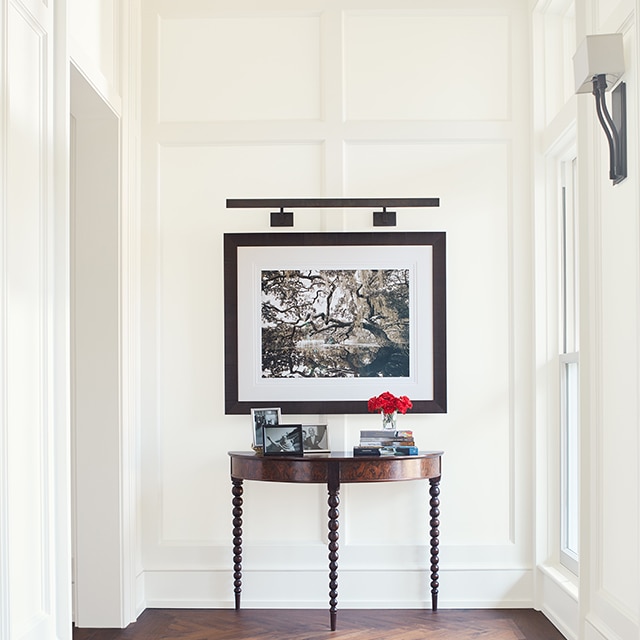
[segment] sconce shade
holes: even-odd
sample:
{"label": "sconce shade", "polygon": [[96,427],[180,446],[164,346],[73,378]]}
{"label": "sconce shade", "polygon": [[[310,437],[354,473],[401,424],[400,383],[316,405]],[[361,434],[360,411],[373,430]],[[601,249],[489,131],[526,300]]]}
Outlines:
{"label": "sconce shade", "polygon": [[577,50],[573,58],[576,93],[593,93],[593,76],[605,75],[608,89],[624,74],[624,61],[623,38],[621,33],[608,34],[590,35],[586,37]]}

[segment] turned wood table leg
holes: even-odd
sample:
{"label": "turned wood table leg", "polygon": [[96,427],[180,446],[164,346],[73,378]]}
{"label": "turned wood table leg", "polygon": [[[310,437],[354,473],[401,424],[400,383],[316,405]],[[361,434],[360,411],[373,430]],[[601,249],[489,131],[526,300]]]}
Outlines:
{"label": "turned wood table leg", "polygon": [[242,516],[243,512],[242,507],[243,501],[242,497],[243,493],[243,479],[232,478],[233,508],[233,542],[234,578],[235,610],[240,609],[240,605],[242,578]]}
{"label": "turned wood table leg", "polygon": [[439,519],[440,513],[439,507],[440,503],[439,497],[440,491],[439,485],[440,481],[440,477],[429,479],[430,484],[430,488],[429,492],[431,497],[430,502],[430,543],[431,547],[430,558],[431,564],[430,568],[431,572],[431,579],[432,611],[437,611],[438,605],[439,571],[439,529],[440,523]]}
{"label": "turned wood table leg", "polygon": [[328,488],[328,515],[329,519],[328,523],[329,575],[329,591],[330,619],[331,631],[335,631],[337,624],[337,598],[338,576],[338,543],[339,535],[338,531],[339,525],[338,517],[339,517],[339,492],[340,484],[336,466],[336,473],[331,473],[330,469]]}

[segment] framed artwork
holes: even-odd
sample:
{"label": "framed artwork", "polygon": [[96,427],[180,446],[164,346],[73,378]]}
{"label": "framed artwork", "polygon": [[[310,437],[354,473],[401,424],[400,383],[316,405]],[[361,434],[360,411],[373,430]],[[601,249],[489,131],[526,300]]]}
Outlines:
{"label": "framed artwork", "polygon": [[327,426],[326,424],[303,424],[302,429],[303,449],[305,453],[329,453]]}
{"label": "framed artwork", "polygon": [[388,390],[395,395],[406,395],[413,401],[413,413],[445,413],[447,408],[446,335],[446,241],[444,232],[373,232],[355,233],[266,233],[224,234],[225,380],[225,413],[234,414],[248,413],[250,409],[277,405],[287,414],[367,413],[367,399]]}
{"label": "framed artwork", "polygon": [[263,426],[264,455],[302,455],[304,451],[303,448],[302,425],[298,424],[297,425],[289,424],[290,425],[268,426]]}
{"label": "framed artwork", "polygon": [[255,447],[263,447],[263,427],[268,426],[274,426],[280,424],[281,412],[279,407],[270,407],[266,408],[252,408],[251,412],[253,428],[253,443]]}

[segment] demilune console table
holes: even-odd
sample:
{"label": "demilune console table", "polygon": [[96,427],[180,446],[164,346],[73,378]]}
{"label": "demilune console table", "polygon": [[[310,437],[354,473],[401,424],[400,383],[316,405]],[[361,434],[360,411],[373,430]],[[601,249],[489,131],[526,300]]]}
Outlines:
{"label": "demilune console table", "polygon": [[234,588],[236,609],[240,609],[242,577],[242,526],[243,480],[298,483],[326,483],[328,488],[328,502],[329,598],[331,631],[336,630],[337,617],[339,493],[341,483],[383,482],[428,479],[430,484],[430,557],[432,610],[436,612],[438,603],[439,541],[439,486],[441,474],[441,459],[443,452],[437,451],[410,456],[354,456],[350,453],[333,452],[329,454],[266,456],[257,455],[253,452],[229,452],[231,469],[233,518]]}

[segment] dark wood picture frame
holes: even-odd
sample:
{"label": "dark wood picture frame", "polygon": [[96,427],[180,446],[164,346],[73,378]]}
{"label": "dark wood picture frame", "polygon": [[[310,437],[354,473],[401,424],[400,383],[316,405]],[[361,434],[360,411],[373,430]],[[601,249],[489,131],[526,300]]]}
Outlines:
{"label": "dark wood picture frame", "polygon": [[267,456],[272,455],[295,455],[299,456],[304,454],[302,428],[302,424],[279,424],[281,425],[263,426],[263,455]]}
{"label": "dark wood picture frame", "polygon": [[[368,398],[387,390],[397,395],[408,395],[413,403],[412,413],[447,413],[446,290],[446,232],[377,232],[253,233],[224,234],[225,388],[225,414],[247,414],[251,408],[279,406],[284,414],[321,414],[366,413]],[[242,389],[241,376],[250,376],[262,383],[255,371],[259,365],[251,335],[260,321],[259,310],[253,309],[247,314],[247,306],[258,307],[259,284],[251,281],[259,267],[244,264],[260,259],[261,254],[282,256],[282,262],[268,268],[288,269],[287,257],[289,253],[344,256],[346,260],[352,260],[352,254],[358,251],[366,253],[368,261],[380,259],[380,267],[366,267],[373,270],[385,268],[390,259],[412,261],[408,253],[416,256],[415,278],[420,282],[414,289],[414,295],[429,309],[428,314],[417,312],[414,324],[415,343],[428,346],[428,357],[413,353],[414,344],[410,344],[412,366],[417,366],[423,375],[411,380],[412,387],[403,379],[382,377],[367,379],[365,387],[362,378],[340,378],[339,383],[342,389],[354,389],[353,397],[318,397],[317,390],[314,397],[306,397],[293,388],[289,393],[287,386],[295,381],[281,380],[285,393],[269,388],[258,397]],[[424,387],[422,378],[428,379],[428,388]]]}

